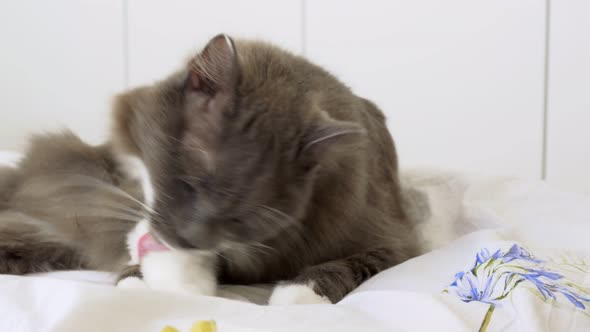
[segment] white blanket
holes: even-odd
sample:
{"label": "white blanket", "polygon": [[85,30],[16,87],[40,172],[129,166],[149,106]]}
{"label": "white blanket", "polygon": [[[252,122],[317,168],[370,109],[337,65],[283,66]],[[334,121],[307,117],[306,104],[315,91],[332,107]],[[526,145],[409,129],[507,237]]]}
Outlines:
{"label": "white blanket", "polygon": [[[224,298],[192,297],[146,290],[117,289],[112,286],[113,276],[97,272],[66,272],[24,277],[0,275],[0,331],[101,331],[161,331],[166,325],[188,332],[192,324],[199,320],[214,319],[219,332],[240,331],[474,331],[481,329],[489,331],[590,331],[590,198],[554,191],[542,183],[423,170],[405,173],[404,181],[414,202],[413,214],[419,223],[425,245],[439,248],[381,273],[368,281],[336,305],[309,305],[272,307]],[[221,295],[260,302],[267,294],[262,288],[229,287]],[[469,233],[447,244],[448,239]],[[426,196],[429,204],[419,201]]]}

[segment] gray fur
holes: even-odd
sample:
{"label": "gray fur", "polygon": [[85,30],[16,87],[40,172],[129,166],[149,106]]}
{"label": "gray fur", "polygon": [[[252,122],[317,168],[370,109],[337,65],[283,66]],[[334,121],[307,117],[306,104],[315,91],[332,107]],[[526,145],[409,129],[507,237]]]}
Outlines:
{"label": "gray fur", "polygon": [[396,151],[385,124],[385,117],[373,103],[355,95],[332,75],[302,58],[261,42],[239,41],[234,43],[224,35],[216,37],[182,69],[161,82],[130,91],[118,97],[115,104],[113,141],[120,151],[141,156],[149,171],[156,191],[152,228],[158,236],[175,247],[208,250],[219,252],[219,279],[223,282],[245,284],[289,280],[293,282],[314,282],[318,293],[336,301],[374,274],[417,254],[415,229],[402,208]]}
{"label": "gray fur", "polygon": [[142,216],[140,200],[142,199],[139,183],[126,177],[122,172],[108,145],[93,147],[84,143],[72,133],[67,133],[35,136],[31,141],[29,150],[16,168],[0,168],[0,273],[20,274],[80,268],[118,271],[128,262],[129,256],[126,246],[126,236],[129,231]]}

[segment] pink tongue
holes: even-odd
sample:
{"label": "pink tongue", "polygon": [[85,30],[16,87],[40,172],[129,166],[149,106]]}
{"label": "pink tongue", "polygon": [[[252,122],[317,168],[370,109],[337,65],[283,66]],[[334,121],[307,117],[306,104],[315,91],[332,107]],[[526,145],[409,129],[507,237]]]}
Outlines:
{"label": "pink tongue", "polygon": [[145,233],[140,239],[138,243],[138,248],[139,260],[143,257],[148,253],[154,251],[166,251],[171,250],[162,244],[155,238],[149,233]]}

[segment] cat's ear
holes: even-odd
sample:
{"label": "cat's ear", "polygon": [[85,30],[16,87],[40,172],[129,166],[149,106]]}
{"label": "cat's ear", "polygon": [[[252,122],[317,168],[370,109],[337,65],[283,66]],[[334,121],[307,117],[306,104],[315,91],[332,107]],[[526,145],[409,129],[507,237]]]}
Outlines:
{"label": "cat's ear", "polygon": [[322,111],[319,118],[308,128],[301,145],[301,154],[304,160],[311,163],[320,164],[337,160],[339,155],[350,152],[355,149],[362,148],[366,142],[366,130],[362,127],[354,122],[335,120]]}
{"label": "cat's ear", "polygon": [[224,34],[220,34],[211,39],[202,51],[193,58],[189,65],[189,69],[188,86],[193,90],[200,91],[211,94],[215,94],[221,92],[231,92],[235,87],[238,77],[239,70],[238,65],[237,56],[233,40],[228,36]]}

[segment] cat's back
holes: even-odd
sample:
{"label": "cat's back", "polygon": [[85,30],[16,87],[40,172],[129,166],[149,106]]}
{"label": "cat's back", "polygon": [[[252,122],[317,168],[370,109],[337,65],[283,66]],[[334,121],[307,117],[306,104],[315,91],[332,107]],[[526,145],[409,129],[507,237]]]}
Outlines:
{"label": "cat's back", "polygon": [[240,58],[243,81],[240,87],[242,95],[247,95],[254,103],[263,101],[274,112],[298,112],[306,115],[315,112],[324,112],[335,120],[353,122],[364,128],[366,143],[343,157],[331,167],[324,167],[318,179],[315,191],[306,216],[304,233],[286,230],[279,236],[268,240],[259,248],[239,248],[224,253],[228,258],[222,266],[222,274],[228,281],[242,283],[265,282],[292,277],[302,266],[308,266],[332,259],[341,258],[378,244],[393,232],[406,230],[396,226],[388,227],[393,223],[403,223],[403,214],[400,203],[396,153],[394,144],[386,125],[386,118],[379,108],[369,100],[356,96],[347,86],[326,70],[301,57],[265,43],[255,42],[237,42],[236,47]]}
{"label": "cat's back", "polygon": [[[250,95],[250,99],[258,102],[262,101],[270,106],[271,111],[280,112],[302,113],[306,116],[319,112],[324,112],[332,119],[356,123],[364,129],[366,141],[364,145],[348,155],[342,169],[334,169],[333,175],[345,180],[352,170],[347,168],[354,167],[361,172],[359,183],[351,183],[349,187],[365,187],[358,190],[370,190],[384,194],[369,193],[371,200],[376,201],[380,209],[385,209],[381,205],[389,204],[398,207],[399,199],[398,160],[394,141],[388,129],[385,115],[375,103],[357,95],[345,84],[327,70],[302,57],[267,43],[255,41],[238,41],[236,45],[243,77],[242,95]],[[400,208],[393,212],[397,218],[402,213]]]}
{"label": "cat's back", "polygon": [[[244,94],[253,95],[251,99],[262,100],[273,105],[280,105],[288,102],[323,111],[327,113],[335,120],[352,121],[361,125],[368,131],[373,133],[369,138],[383,140],[385,144],[390,144],[391,139],[386,126],[386,119],[382,111],[372,102],[355,94],[348,86],[327,70],[303,57],[292,53],[268,43],[258,41],[238,40],[236,44],[242,74],[245,78],[241,86]],[[278,109],[287,109],[282,106]]]}

